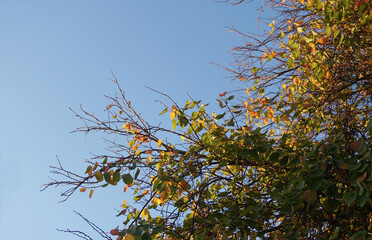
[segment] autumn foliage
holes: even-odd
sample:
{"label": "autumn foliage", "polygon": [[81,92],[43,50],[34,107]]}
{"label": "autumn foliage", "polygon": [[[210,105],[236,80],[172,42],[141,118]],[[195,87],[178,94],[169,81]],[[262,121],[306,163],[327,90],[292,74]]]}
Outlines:
{"label": "autumn foliage", "polygon": [[[103,120],[83,110],[79,116],[87,126],[77,130],[87,133],[97,131],[117,135],[117,140],[110,143],[115,154],[111,156],[101,155],[92,160],[86,171],[86,175],[69,182],[72,187],[62,194],[67,198],[76,190],[84,191],[90,189],[90,198],[93,193],[92,187],[117,187],[134,190],[133,201],[123,203],[120,218],[125,218],[120,229],[111,229],[111,235],[118,235],[124,239],[345,239],[372,239],[372,204],[371,200],[372,180],[372,118],[371,114],[372,100],[372,1],[366,0],[307,0],[269,0],[264,2],[278,14],[269,21],[269,30],[262,36],[245,34],[246,44],[233,50],[236,62],[228,69],[239,83],[239,92],[235,95],[225,92],[219,94],[217,102],[221,110],[217,113],[208,113],[208,104],[191,99],[181,106],[168,97],[169,105],[161,114],[169,114],[169,128],[152,125],[142,118],[127,99],[115,78],[120,95],[110,98],[112,102],[106,109],[111,116],[111,120]],[[57,180],[47,186],[59,185]],[[57,171],[66,171],[60,166]]]}

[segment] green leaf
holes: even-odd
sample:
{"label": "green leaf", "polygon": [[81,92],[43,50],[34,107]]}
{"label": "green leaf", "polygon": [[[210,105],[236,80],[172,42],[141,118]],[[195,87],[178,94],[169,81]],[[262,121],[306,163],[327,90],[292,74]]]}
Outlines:
{"label": "green leaf", "polygon": [[330,154],[334,154],[338,152],[339,148],[339,147],[338,145],[334,143],[329,143],[331,144],[327,145],[327,153]]}
{"label": "green leaf", "polygon": [[145,195],[138,195],[137,197],[136,195],[133,199],[134,201],[138,201]]}
{"label": "green leaf", "polygon": [[225,115],[227,113],[222,113],[224,114],[220,114],[215,117],[217,120],[222,119]]}
{"label": "green leaf", "polygon": [[85,173],[89,173],[87,172],[91,171],[92,167],[89,165],[86,170]]}
{"label": "green leaf", "polygon": [[147,232],[146,232],[142,234],[141,239],[142,240],[151,240],[152,239],[150,234]]}
{"label": "green leaf", "polygon": [[358,195],[357,191],[353,191],[351,192],[346,193],[343,195],[343,199],[347,205],[351,205],[356,199]]}
{"label": "green leaf", "polygon": [[252,70],[252,73],[257,73],[258,72],[258,68],[257,67],[253,67],[255,68],[252,68],[251,72]]}
{"label": "green leaf", "polygon": [[111,177],[110,172],[109,174],[108,172],[104,174],[104,178],[107,183],[109,183],[111,181]]}
{"label": "green leaf", "polygon": [[360,197],[359,195],[356,201],[360,207],[363,207],[368,199],[368,197],[370,194],[369,190],[364,190],[362,195]]}
{"label": "green leaf", "polygon": [[228,101],[234,99],[235,96],[233,95],[230,96],[225,99]]}
{"label": "green leaf", "polygon": [[120,171],[115,171],[113,175],[113,179],[115,182],[119,182],[120,180]]}
{"label": "green leaf", "polygon": [[263,96],[264,96],[264,89],[262,88],[259,89],[259,94]]}
{"label": "green leaf", "polygon": [[287,62],[287,68],[290,69],[294,68],[294,59],[290,58],[289,58]]}
{"label": "green leaf", "polygon": [[100,172],[96,172],[95,175],[96,180],[99,182],[103,181],[103,174]]}
{"label": "green leaf", "polygon": [[206,197],[206,199],[210,199],[212,195],[211,194],[209,190],[207,188],[204,193]]}
{"label": "green leaf", "polygon": [[137,179],[139,175],[140,171],[140,169],[137,169],[136,174],[135,172],[135,177],[133,178]]}
{"label": "green leaf", "polygon": [[371,121],[370,119],[366,125],[366,131],[370,131],[368,130],[372,129],[372,119]]}
{"label": "green leaf", "polygon": [[128,185],[132,184],[133,183],[133,179],[131,175],[130,174],[126,174],[122,176],[123,182]]}

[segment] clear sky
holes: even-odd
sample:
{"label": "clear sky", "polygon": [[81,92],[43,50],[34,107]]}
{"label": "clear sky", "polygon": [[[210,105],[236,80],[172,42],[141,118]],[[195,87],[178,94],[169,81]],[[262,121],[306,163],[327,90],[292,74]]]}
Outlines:
{"label": "clear sky", "polygon": [[40,186],[48,181],[48,166],[56,164],[56,154],[70,170],[84,172],[86,166],[82,163],[94,153],[100,154],[105,146],[100,137],[93,135],[73,134],[69,132],[83,125],[67,108],[79,109],[80,103],[91,112],[101,114],[109,103],[102,95],[113,95],[117,89],[107,79],[114,73],[134,105],[152,124],[158,124],[157,115],[164,108],[153,101],[161,97],[144,88],[145,85],[166,93],[182,104],[187,98],[186,92],[195,98],[215,104],[218,93],[233,89],[226,71],[209,63],[214,62],[225,66],[232,62],[231,48],[243,44],[242,40],[237,34],[229,32],[223,27],[233,25],[243,32],[257,32],[257,6],[253,4],[233,6],[209,0],[17,0],[0,0],[0,110],[0,239],[63,240],[78,238],[55,231],[57,229],[77,229],[92,233],[83,221],[72,212],[77,210],[95,223],[108,231],[122,223],[124,219],[114,217],[124,199],[133,198],[119,190],[95,191],[92,199],[88,199],[88,193],[78,193],[63,203],[58,203],[60,189],[51,189],[40,193]]}

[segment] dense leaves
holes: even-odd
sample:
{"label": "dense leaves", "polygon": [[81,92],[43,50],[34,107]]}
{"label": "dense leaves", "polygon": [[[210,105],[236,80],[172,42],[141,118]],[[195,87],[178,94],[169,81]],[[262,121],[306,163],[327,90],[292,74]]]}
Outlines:
{"label": "dense leaves", "polygon": [[[169,114],[169,128],[150,124],[137,113],[115,79],[120,95],[111,99],[112,103],[106,109],[110,116],[110,120],[102,120],[84,110],[78,115],[84,122],[86,127],[77,130],[87,133],[97,131],[116,135],[115,140],[109,142],[113,155],[97,156],[87,168],[86,176],[68,175],[70,181],[53,181],[46,186],[68,183],[73,187],[62,194],[67,198],[78,188],[82,192],[89,188],[91,198],[93,188],[112,186],[133,190],[134,205],[124,202],[119,217],[124,217],[124,225],[113,233],[127,239],[256,239],[372,239],[372,206],[371,202],[372,178],[372,118],[371,114],[372,92],[372,2],[368,0],[353,1],[349,0],[336,1],[332,0],[284,1],[267,0],[267,5],[277,12],[277,16],[270,20],[270,30],[260,37],[244,34],[247,44],[234,50],[236,62],[229,69],[240,83],[240,92],[234,96],[226,92],[219,94],[218,103],[221,112],[208,114],[208,105],[190,98],[182,108],[168,97],[169,105],[160,114]],[[62,173],[68,172],[60,165],[55,171]]]}

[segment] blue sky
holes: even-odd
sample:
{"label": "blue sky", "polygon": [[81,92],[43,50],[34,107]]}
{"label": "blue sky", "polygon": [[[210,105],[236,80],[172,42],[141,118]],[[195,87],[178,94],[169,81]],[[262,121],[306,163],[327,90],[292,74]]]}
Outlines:
{"label": "blue sky", "polygon": [[91,232],[81,219],[74,215],[73,210],[79,211],[98,225],[107,230],[120,225],[123,220],[115,217],[116,211],[124,200],[133,198],[117,189],[96,191],[92,199],[88,199],[88,194],[78,193],[63,203],[58,203],[60,189],[51,189],[40,193],[40,186],[48,181],[48,166],[56,164],[56,154],[66,167],[78,172],[83,172],[86,166],[83,162],[93,154],[102,152],[105,146],[101,139],[94,135],[71,134],[70,131],[83,125],[67,108],[78,109],[81,103],[89,111],[101,114],[109,103],[102,95],[113,95],[117,89],[108,80],[113,72],[139,112],[153,124],[158,124],[157,115],[164,107],[154,102],[159,96],[144,88],[145,85],[166,93],[182,104],[187,98],[186,92],[197,99],[214,103],[220,92],[233,89],[226,71],[209,63],[214,62],[225,66],[232,62],[231,48],[243,44],[242,40],[237,34],[229,32],[224,26],[234,26],[243,32],[257,32],[257,6],[253,4],[236,6],[231,6],[209,0],[149,0],[145,1],[113,0],[104,1],[92,0],[1,0],[0,5],[0,103],[1,111],[0,130],[0,239],[7,239],[57,240],[78,239],[57,231],[56,228],[70,228]]}

